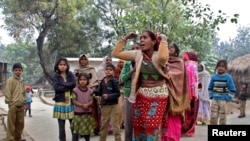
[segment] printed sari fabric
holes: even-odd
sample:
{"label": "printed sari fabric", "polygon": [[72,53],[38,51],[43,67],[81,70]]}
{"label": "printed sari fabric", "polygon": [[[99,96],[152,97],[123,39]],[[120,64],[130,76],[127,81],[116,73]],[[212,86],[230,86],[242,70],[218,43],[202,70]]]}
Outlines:
{"label": "printed sari fabric", "polygon": [[162,86],[158,86],[150,88],[139,88],[136,99],[136,103],[133,106],[133,124],[134,130],[133,137],[133,141],[161,141],[162,134],[166,134],[166,129],[165,124],[163,124],[165,121],[166,115],[167,109],[166,111],[168,100],[168,90],[166,85],[165,84]]}

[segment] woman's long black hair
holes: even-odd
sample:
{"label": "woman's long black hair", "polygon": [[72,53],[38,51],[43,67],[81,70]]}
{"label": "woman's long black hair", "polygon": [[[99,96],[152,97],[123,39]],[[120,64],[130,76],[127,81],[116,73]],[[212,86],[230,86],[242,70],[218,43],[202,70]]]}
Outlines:
{"label": "woman's long black hair", "polygon": [[56,63],[54,67],[54,72],[56,72],[60,73],[59,67],[58,66],[61,61],[64,61],[66,63],[67,67],[66,72],[69,72],[70,67],[67,59],[62,57],[63,58],[59,58]]}

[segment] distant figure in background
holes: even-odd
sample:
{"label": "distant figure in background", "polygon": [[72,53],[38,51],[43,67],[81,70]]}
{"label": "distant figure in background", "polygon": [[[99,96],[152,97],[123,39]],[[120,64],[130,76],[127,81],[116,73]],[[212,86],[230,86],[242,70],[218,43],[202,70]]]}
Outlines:
{"label": "distant figure in background", "polygon": [[[227,70],[227,61],[225,60],[219,60],[215,68],[215,74],[212,75],[208,90],[209,90],[209,96],[211,100],[212,98],[211,116],[211,120],[210,121],[211,125],[218,125],[216,124],[224,125],[226,124],[227,102],[232,102],[232,100],[235,94],[236,89],[231,75],[226,72]],[[219,124],[218,122],[219,119]]]}
{"label": "distant figure in background", "polygon": [[99,82],[106,76],[105,73],[105,68],[107,64],[112,64],[112,58],[108,56],[105,56],[103,59],[102,63],[99,65],[96,71],[97,73],[97,75]]}
{"label": "distant figure in background", "polygon": [[247,91],[248,83],[244,82],[242,82],[241,87],[241,89],[239,95],[239,99],[238,97],[240,106],[239,108],[240,112],[240,116],[239,114],[238,118],[244,118],[245,116],[245,111],[247,96]]}
{"label": "distant figure in background", "polygon": [[29,113],[29,117],[32,117],[31,113],[31,109],[32,97],[33,95],[31,86],[27,86],[25,87],[26,93],[26,98],[25,113],[25,117],[28,110]]}
{"label": "distant figure in background", "polygon": [[21,64],[22,63],[18,63],[14,64],[12,69],[13,73],[13,76],[7,79],[6,87],[5,92],[5,103],[8,104],[9,110],[8,109],[7,124],[7,141],[20,141],[21,139],[21,135],[24,128],[24,108],[26,96],[25,95],[25,85],[22,76],[23,68]]}
{"label": "distant figure in background", "polygon": [[211,76],[209,72],[206,69],[204,64],[199,64],[198,67],[198,78],[199,82],[198,86],[199,92],[199,105],[197,121],[201,122],[203,125],[207,125],[210,124],[210,117],[211,111],[209,95],[208,88],[210,82]]}
{"label": "distant figure in background", "polygon": [[77,87],[73,89],[72,99],[75,106],[74,112],[74,116],[73,120],[71,124],[71,128],[73,133],[73,140],[71,141],[79,141],[79,135],[83,136],[85,139],[85,141],[90,141],[90,134],[93,133],[95,127],[94,123],[94,119],[92,115],[92,110],[91,106],[93,102],[94,95],[93,94],[93,90],[90,88],[88,88],[89,81],[90,79],[90,75],[86,73],[78,73],[77,76],[78,80],[77,78],[78,85]]}
{"label": "distant figure in background", "polygon": [[70,67],[66,58],[59,58],[54,67],[54,71],[55,73],[53,82],[53,86],[55,91],[55,97],[52,99],[56,102],[55,103],[53,111],[53,118],[57,118],[58,119],[59,139],[61,141],[66,141],[65,122],[67,120],[69,120],[70,124],[71,124],[74,114],[74,105],[71,99],[71,93],[73,89],[76,85],[76,82],[74,74],[70,71],[69,72]]}
{"label": "distant figure in background", "polygon": [[118,63],[115,69],[114,76],[117,80],[119,80],[122,69],[124,65],[124,62],[126,61],[119,59]]}

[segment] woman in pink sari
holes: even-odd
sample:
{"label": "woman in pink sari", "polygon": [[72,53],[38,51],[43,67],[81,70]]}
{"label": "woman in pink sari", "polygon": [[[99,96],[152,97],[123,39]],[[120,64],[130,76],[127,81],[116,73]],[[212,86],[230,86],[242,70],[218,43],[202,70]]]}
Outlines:
{"label": "woman in pink sari", "polygon": [[188,79],[188,88],[190,103],[191,109],[185,111],[185,121],[182,126],[182,134],[185,136],[194,136],[195,132],[195,128],[197,119],[199,105],[198,96],[198,73],[197,64],[198,58],[196,53],[194,52],[184,52],[183,57],[183,58],[185,62],[186,72]]}

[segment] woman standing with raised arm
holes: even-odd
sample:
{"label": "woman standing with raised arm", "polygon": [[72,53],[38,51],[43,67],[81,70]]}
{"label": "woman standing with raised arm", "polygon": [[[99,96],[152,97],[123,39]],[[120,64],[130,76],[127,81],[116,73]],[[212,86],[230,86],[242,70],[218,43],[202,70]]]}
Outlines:
{"label": "woman standing with raised arm", "polygon": [[131,61],[135,61],[136,66],[136,70],[134,78],[132,81],[131,90],[131,94],[129,98],[130,102],[135,102],[133,109],[133,121],[134,133],[133,140],[143,141],[144,140],[149,140],[160,141],[162,136],[162,131],[166,131],[162,125],[166,112],[168,97],[168,91],[165,79],[169,77],[165,73],[166,63],[168,60],[168,47],[167,38],[164,34],[159,36],[150,30],[146,30],[142,32],[140,39],[141,50],[137,50],[123,51],[123,47],[127,40],[135,38],[137,35],[134,33],[129,33],[118,42],[112,53],[116,57],[125,60]]}

